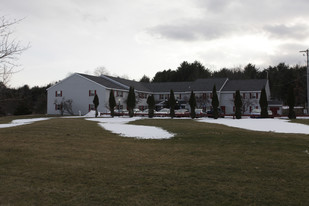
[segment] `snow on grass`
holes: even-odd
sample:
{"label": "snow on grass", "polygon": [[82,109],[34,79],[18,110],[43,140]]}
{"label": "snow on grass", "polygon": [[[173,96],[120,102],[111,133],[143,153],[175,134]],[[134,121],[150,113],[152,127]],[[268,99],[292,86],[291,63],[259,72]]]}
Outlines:
{"label": "snow on grass", "polygon": [[278,118],[270,119],[249,119],[251,118],[242,119],[236,120],[238,119],[219,118],[221,119],[204,118],[206,119],[200,119],[196,121],[210,123],[222,124],[228,126],[233,127],[250,130],[268,132],[284,133],[305,134],[309,134],[309,126],[307,125],[289,122],[289,120],[277,119]]}
{"label": "snow on grass", "polygon": [[95,121],[99,122],[99,125],[103,128],[114,133],[124,137],[131,137],[141,139],[169,139],[171,138],[175,135],[164,130],[161,128],[150,126],[134,125],[126,124],[129,122],[135,121],[143,118],[138,117],[130,118],[129,118],[116,117],[114,118],[89,118],[85,120]]}
{"label": "snow on grass", "polygon": [[34,118],[30,119],[20,119],[14,120],[10,123],[4,124],[0,124],[0,128],[5,128],[18,126],[34,123],[34,122],[46,120],[51,119],[49,118]]}

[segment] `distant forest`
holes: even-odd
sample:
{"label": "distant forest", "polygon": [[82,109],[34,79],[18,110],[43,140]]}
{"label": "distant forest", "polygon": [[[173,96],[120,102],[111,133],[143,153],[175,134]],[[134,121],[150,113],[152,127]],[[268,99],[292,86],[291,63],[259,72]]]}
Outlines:
{"label": "distant forest", "polygon": [[[193,81],[200,78],[218,78],[241,79],[265,79],[268,77],[270,85],[272,99],[281,100],[285,105],[287,102],[287,93],[289,86],[294,88],[295,101],[296,105],[304,106],[306,99],[306,67],[302,67],[297,65],[292,67],[284,63],[281,63],[276,66],[270,66],[266,69],[260,70],[262,69],[256,68],[254,64],[249,64],[243,68],[238,68],[230,69],[224,68],[218,71],[211,71],[197,61],[190,63],[185,61],[175,70],[170,70],[172,69],[157,72],[151,81],[148,76],[143,76],[140,81],[143,82],[170,82]],[[16,89],[7,87],[0,82],[0,116],[9,115],[40,114],[45,114],[47,105],[47,94],[46,89],[53,84],[41,87],[36,86],[31,88],[27,85]]]}
{"label": "distant forest", "polygon": [[[170,82],[193,81],[199,78],[218,78],[241,79],[269,79],[271,95],[274,100],[279,100],[286,104],[287,98],[287,92],[289,87],[294,87],[295,101],[296,105],[304,106],[306,101],[306,67],[297,65],[292,67],[284,63],[281,63],[276,66],[270,66],[267,68],[262,70],[258,68],[253,64],[249,64],[243,68],[237,68],[231,69],[223,68],[218,71],[211,71],[203,66],[200,62],[196,61],[192,63],[184,62],[175,70],[171,70],[171,69],[158,72],[150,82]],[[150,79],[145,76],[139,81],[150,81]]]}
{"label": "distant forest", "polygon": [[31,88],[27,85],[16,89],[11,88],[7,88],[5,85],[0,82],[0,116],[11,115],[16,115],[39,114],[46,114],[47,106],[47,94],[46,89],[52,85],[43,86],[45,87],[40,87],[36,86]]}

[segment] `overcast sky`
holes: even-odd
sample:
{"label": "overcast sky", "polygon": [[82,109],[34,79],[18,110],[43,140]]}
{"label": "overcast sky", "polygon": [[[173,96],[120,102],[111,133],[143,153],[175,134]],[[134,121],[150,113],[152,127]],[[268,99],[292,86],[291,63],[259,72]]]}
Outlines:
{"label": "overcast sky", "polygon": [[192,62],[196,60],[212,70],[218,70],[224,67],[231,68],[246,65],[250,63],[262,68],[284,62],[293,65],[298,64],[305,65],[307,59],[298,52],[309,48],[309,4],[307,0],[191,0],[87,0],[1,0],[0,16],[4,16],[9,20],[25,18],[14,26],[14,36],[26,45],[30,43],[31,47],[21,55],[19,63],[22,71],[14,75],[10,83],[13,87],[21,86],[27,84],[31,86],[42,85],[65,78],[71,73],[79,72],[92,74],[97,67],[104,67],[113,75],[121,76],[125,75],[132,79],[138,80],[145,74],[151,78],[159,71],[166,69],[175,69],[184,61]]}

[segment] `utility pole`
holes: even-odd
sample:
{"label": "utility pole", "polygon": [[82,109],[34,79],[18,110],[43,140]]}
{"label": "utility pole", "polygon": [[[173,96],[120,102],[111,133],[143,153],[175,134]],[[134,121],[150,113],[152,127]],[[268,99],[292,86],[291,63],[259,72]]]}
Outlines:
{"label": "utility pole", "polygon": [[307,115],[309,112],[309,49],[308,49],[304,51],[299,51],[302,53],[306,53],[307,61],[307,76],[306,74],[307,80]]}

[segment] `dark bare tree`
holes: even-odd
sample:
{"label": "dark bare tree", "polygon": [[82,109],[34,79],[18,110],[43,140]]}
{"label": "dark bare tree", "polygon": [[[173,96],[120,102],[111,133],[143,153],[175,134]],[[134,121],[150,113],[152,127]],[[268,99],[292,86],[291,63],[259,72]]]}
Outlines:
{"label": "dark bare tree", "polygon": [[99,66],[101,67],[97,67],[94,71],[94,75],[96,76],[107,75],[109,76],[110,74],[108,70],[103,66]]}
{"label": "dark bare tree", "polygon": [[2,82],[6,86],[10,79],[13,74],[19,71],[20,70],[17,69],[19,65],[17,64],[19,57],[25,50],[29,48],[29,44],[28,46],[22,46],[20,41],[18,41],[12,37],[13,32],[11,28],[16,24],[20,22],[22,20],[11,20],[13,21],[8,20],[3,16],[1,17],[0,18],[0,82]]}
{"label": "dark bare tree", "polygon": [[66,113],[70,115],[74,115],[74,113],[72,107],[73,100],[71,99],[65,100],[65,98],[62,98],[61,102],[58,102],[57,99],[55,99],[54,104],[59,106],[58,110],[60,111],[60,115],[62,116]]}

